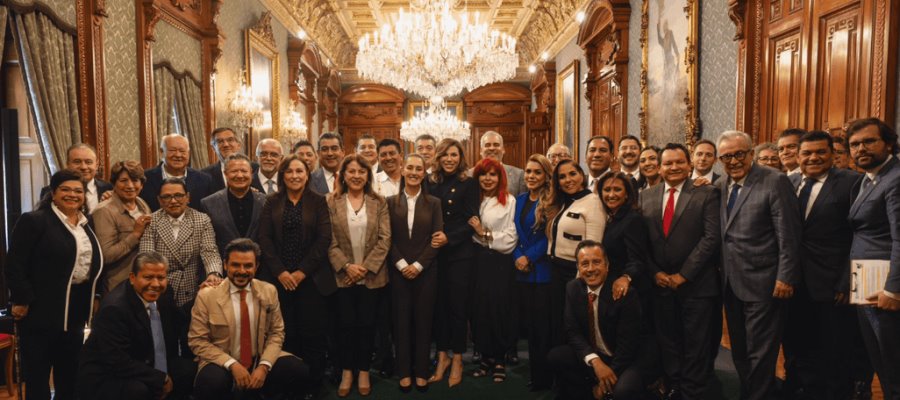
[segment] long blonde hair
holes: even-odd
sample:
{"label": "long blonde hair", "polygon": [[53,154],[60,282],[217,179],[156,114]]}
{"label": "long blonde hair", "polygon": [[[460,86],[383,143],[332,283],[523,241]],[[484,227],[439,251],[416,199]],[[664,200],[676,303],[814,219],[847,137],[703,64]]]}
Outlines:
{"label": "long blonde hair", "polygon": [[526,163],[526,169],[529,162],[534,162],[540,165],[545,177],[545,181],[539,191],[538,202],[535,211],[535,223],[532,228],[536,230],[552,221],[559,209],[559,206],[555,202],[553,194],[551,190],[552,172],[551,164],[547,158],[540,154],[533,154],[528,159]]}
{"label": "long blonde hair", "polygon": [[444,172],[440,164],[440,159],[446,155],[451,147],[455,147],[459,150],[460,160],[456,170],[452,175],[456,175],[461,182],[469,178],[467,174],[468,166],[465,157],[464,149],[461,143],[455,139],[447,138],[438,143],[433,160],[433,170],[429,179],[433,183],[442,183],[444,176]]}

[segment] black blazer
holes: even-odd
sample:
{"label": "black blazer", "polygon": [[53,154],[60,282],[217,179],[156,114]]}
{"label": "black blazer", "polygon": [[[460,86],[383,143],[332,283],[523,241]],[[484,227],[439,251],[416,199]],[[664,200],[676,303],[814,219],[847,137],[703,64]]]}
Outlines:
{"label": "black blazer", "polygon": [[[153,341],[149,316],[141,300],[129,282],[125,282],[111,291],[103,301],[92,324],[92,330],[83,347],[79,359],[78,386],[83,396],[95,393],[100,384],[105,382],[123,384],[123,380],[133,380],[141,382],[149,388],[155,399],[162,394],[166,374],[154,368],[155,359]],[[177,358],[177,312],[171,291],[166,291],[156,303],[160,314],[168,359]]]}
{"label": "black blazer", "polygon": [[[201,200],[213,192],[210,189],[210,177],[195,169],[188,167],[185,179],[187,190],[191,198],[189,205],[192,209],[199,210],[202,208]],[[140,196],[148,205],[153,212],[161,208],[158,199],[163,179],[162,168],[162,164],[155,167],[145,170],[145,174],[146,180],[140,194]]]}
{"label": "black blazer", "polygon": [[[597,317],[600,330],[604,342],[613,354],[609,367],[618,375],[637,361],[641,340],[641,307],[637,292],[632,290],[628,291],[626,295],[618,301],[612,300],[612,283],[608,279],[601,289],[598,300]],[[568,283],[566,289],[566,304],[564,313],[567,342],[573,349],[576,355],[581,359],[597,351],[591,347],[589,338],[587,286],[583,280],[575,278]]]}
{"label": "black blazer", "polygon": [[606,224],[602,242],[609,262],[609,272],[607,280],[610,284],[624,274],[628,274],[633,279],[633,285],[643,291],[649,289],[649,281],[646,275],[646,258],[649,252],[648,245],[648,236],[647,229],[640,214],[636,211],[623,206]]}
{"label": "black blazer", "polygon": [[[851,206],[855,198],[852,193],[860,184],[863,175],[851,170],[832,168],[815,201],[808,216],[804,219],[801,211],[803,230],[802,235],[800,264],[803,284],[814,301],[832,301],[836,292],[849,292],[849,255],[853,232],[847,217]],[[789,177],[796,191],[802,181],[802,174],[795,174]]]}
{"label": "black blazer", "polygon": [[[645,190],[641,195],[641,204],[645,222],[648,228],[651,250],[648,265],[648,274],[652,283],[656,273],[662,272],[669,274],[679,273],[687,279],[686,283],[679,287],[677,295],[687,297],[717,296],[720,289],[718,266],[721,241],[719,205],[720,193],[718,187],[711,185],[694,188],[692,180],[688,179],[683,184],[676,206],[668,238],[663,232],[664,203],[669,195],[666,191],[664,183]],[[654,289],[662,295],[672,291],[667,288],[661,288],[653,284]]]}
{"label": "black blazer", "polygon": [[239,232],[232,215],[228,197],[228,190],[224,189],[210,195],[202,200],[202,212],[206,213],[209,217],[215,233],[216,244],[223,261],[226,258],[224,252],[226,246],[233,240],[239,238],[249,238],[255,242],[258,242],[258,232],[260,216],[266,200],[266,196],[263,192],[251,190],[246,194],[253,197],[253,207],[251,217],[251,221],[247,232]]}
{"label": "black blazer", "polygon": [[328,207],[324,197],[316,193],[307,185],[301,198],[303,230],[301,249],[303,257],[299,266],[287,266],[282,263],[280,253],[283,248],[283,215],[287,194],[279,192],[268,197],[263,208],[259,223],[259,242],[262,252],[263,267],[260,271],[260,278],[279,286],[277,278],[282,272],[300,270],[316,283],[318,291],[325,297],[337,290],[334,274],[328,259],[328,251],[332,236],[332,230]]}
{"label": "black blazer", "polygon": [[410,236],[408,221],[408,212],[407,197],[404,190],[397,195],[388,197],[387,201],[392,235],[391,234],[392,244],[389,256],[390,263],[389,267],[393,268],[399,260],[403,259],[410,264],[417,262],[426,270],[430,267],[434,258],[438,254],[438,249],[433,248],[430,243],[432,233],[443,230],[443,222],[440,199],[420,191],[419,198],[416,202],[412,233]]}
{"label": "black blazer", "polygon": [[91,240],[93,255],[88,281],[89,289],[82,295],[68,296],[76,252],[75,239],[50,207],[23,214],[17,222],[12,233],[5,271],[11,304],[29,305],[28,315],[20,321],[20,326],[25,329],[57,331],[69,329],[81,329],[89,319],[98,280],[103,264],[100,246],[89,224],[83,227]]}
{"label": "black blazer", "polygon": [[[217,162],[201,169],[200,171],[206,174],[210,178],[209,189],[209,193],[214,193],[225,188],[227,186],[223,176],[221,162]],[[252,172],[254,176],[254,180],[259,167],[257,163],[251,161]]]}
{"label": "black blazer", "polygon": [[468,220],[473,216],[479,215],[480,196],[480,189],[476,179],[471,178],[461,181],[455,176],[447,177],[439,184],[432,183],[429,178],[426,182],[426,192],[441,200],[441,208],[443,215],[443,227],[449,243],[441,248],[439,253],[442,258],[451,261],[468,258],[474,255],[472,236],[474,232],[473,228],[468,224]]}

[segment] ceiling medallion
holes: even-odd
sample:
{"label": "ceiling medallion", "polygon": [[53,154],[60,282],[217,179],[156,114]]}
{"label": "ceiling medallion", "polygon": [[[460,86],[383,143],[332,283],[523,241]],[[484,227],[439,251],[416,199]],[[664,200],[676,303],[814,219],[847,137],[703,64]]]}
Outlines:
{"label": "ceiling medallion", "polygon": [[401,138],[409,142],[414,142],[420,136],[426,134],[430,135],[435,138],[437,142],[447,138],[451,138],[460,141],[465,141],[469,139],[471,132],[469,123],[459,120],[456,115],[446,108],[443,99],[439,97],[433,97],[430,102],[430,106],[425,111],[417,113],[416,116],[408,121],[402,123],[400,133]]}
{"label": "ceiling medallion", "polygon": [[365,35],[360,39],[356,65],[361,77],[388,85],[429,98],[437,96],[446,97],[489,84],[514,78],[519,61],[516,52],[516,39],[498,31],[489,29],[487,22],[482,22],[477,11],[470,23],[468,12],[455,13],[451,11],[451,0],[411,0],[411,13],[401,10],[394,23],[382,26],[381,30]]}

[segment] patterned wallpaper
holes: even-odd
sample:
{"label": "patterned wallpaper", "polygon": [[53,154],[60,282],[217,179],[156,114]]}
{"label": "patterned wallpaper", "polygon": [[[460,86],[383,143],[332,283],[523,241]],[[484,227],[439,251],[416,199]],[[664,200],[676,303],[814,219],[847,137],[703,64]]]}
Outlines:
{"label": "patterned wallpaper", "polygon": [[[118,0],[107,2],[107,11],[109,15],[105,23],[104,44],[104,52],[107,106],[107,122],[109,137],[110,161],[114,162],[127,159],[140,160],[139,112],[137,78],[136,34],[135,19],[135,2]],[[75,3],[70,0],[57,0],[63,2]]]}
{"label": "patterned wallpaper", "polygon": [[76,7],[75,9],[76,1],[74,0],[8,0],[9,2],[22,5],[31,5],[37,3],[45,5],[52,9],[56,15],[62,19],[66,23],[72,27],[76,27],[77,20]]}
{"label": "patterned wallpaper", "polygon": [[201,55],[202,53],[200,41],[192,37],[164,20],[161,20],[157,23],[155,32],[156,36],[156,41],[152,47],[154,65],[163,61],[168,61],[177,72],[190,71],[196,79],[201,79],[202,61]]}
{"label": "patterned wallpaper", "polygon": [[[218,20],[219,25],[225,38],[223,46],[223,54],[218,62],[215,86],[216,121],[219,126],[231,124],[231,119],[227,109],[228,97],[237,82],[237,77],[240,71],[245,65],[245,56],[244,31],[256,23],[262,13],[268,10],[257,0],[246,0],[244,1],[226,1],[222,6]],[[273,17],[272,25],[277,47],[280,54],[280,80],[279,85],[280,109],[285,110],[289,101],[288,83],[287,48],[287,30],[277,19]]]}
{"label": "patterned wallpaper", "polygon": [[[590,131],[590,113],[589,104],[584,95],[585,86],[581,84],[582,79],[588,68],[587,62],[582,49],[577,43],[577,36],[556,55],[555,61],[558,74],[567,67],[576,59],[580,59],[579,74],[577,80],[579,84],[579,152],[581,155],[578,160],[585,161],[583,156],[587,143],[587,139],[591,137],[594,133]],[[556,104],[561,105],[561,100],[557,98]],[[554,114],[553,118],[557,118]]]}

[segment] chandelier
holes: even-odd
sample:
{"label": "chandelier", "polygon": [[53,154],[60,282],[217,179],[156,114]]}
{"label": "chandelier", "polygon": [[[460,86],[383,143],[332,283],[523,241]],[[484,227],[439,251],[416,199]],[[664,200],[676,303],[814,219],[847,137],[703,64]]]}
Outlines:
{"label": "chandelier", "polygon": [[232,116],[232,121],[235,126],[244,129],[252,128],[260,125],[264,122],[264,118],[262,110],[263,108],[262,104],[254,98],[251,86],[247,85],[245,79],[245,72],[241,70],[238,77],[237,87],[231,94],[228,104],[228,109]]}
{"label": "chandelier", "polygon": [[299,106],[295,101],[288,110],[283,118],[283,125],[281,129],[283,133],[283,140],[290,146],[302,139],[307,139],[307,135],[308,129],[304,122],[301,114],[298,110]]}
{"label": "chandelier", "polygon": [[464,141],[469,139],[470,135],[470,124],[460,120],[446,108],[441,98],[436,97],[432,99],[430,107],[423,112],[419,112],[410,120],[402,123],[400,133],[401,138],[409,142],[414,142],[420,136],[424,134],[428,134],[434,137],[438,142],[447,138],[455,139],[459,141]]}
{"label": "chandelier", "polygon": [[516,39],[494,30],[490,30],[487,23],[481,22],[479,12],[474,13],[474,21],[470,23],[468,12],[455,14],[451,12],[451,0],[411,0],[411,12],[404,12],[402,8],[393,26],[387,24],[371,35],[367,33],[360,39],[356,65],[361,77],[429,97],[437,96],[446,97],[495,82],[511,79],[516,75],[518,56],[515,51]]}

